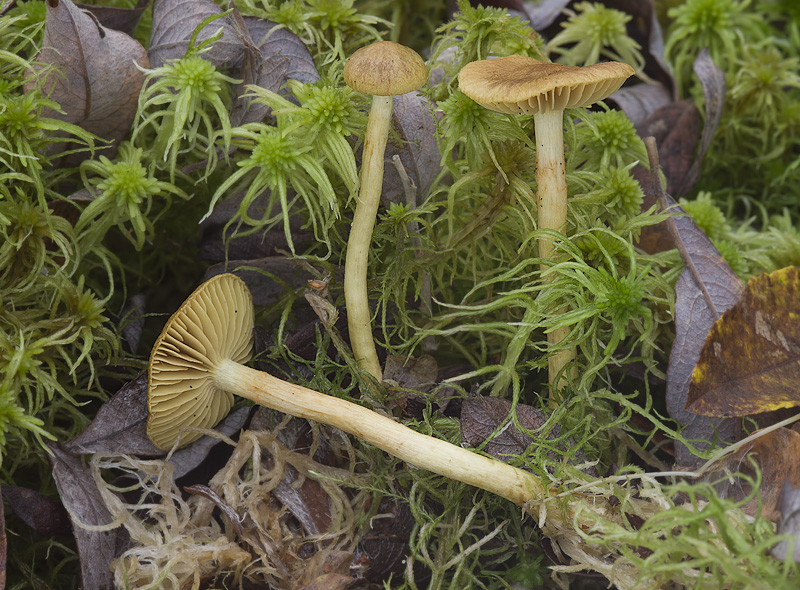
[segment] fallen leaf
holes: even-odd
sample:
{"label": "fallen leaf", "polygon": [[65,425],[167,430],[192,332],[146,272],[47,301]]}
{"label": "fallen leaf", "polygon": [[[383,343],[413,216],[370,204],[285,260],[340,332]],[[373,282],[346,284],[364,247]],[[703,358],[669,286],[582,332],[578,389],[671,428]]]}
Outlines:
{"label": "fallen leaf", "polygon": [[[778,510],[781,514],[778,529],[779,534],[792,536],[787,540],[782,540],[769,550],[772,556],[781,561],[786,561],[788,557],[794,563],[800,562],[800,486],[794,486],[788,480],[783,485],[778,503]],[[791,555],[789,552],[791,545],[793,546]]]}
{"label": "fallen leaf", "polygon": [[[430,392],[437,383],[438,371],[438,365],[434,357],[425,354],[419,357],[411,357],[403,355],[387,355],[384,368],[383,377],[384,385],[391,394],[397,398],[392,402],[402,409],[402,417],[421,419],[431,399],[420,394]],[[448,405],[450,398],[454,392],[451,388],[439,388],[435,395],[436,406],[440,411]]]}
{"label": "fallen leaf", "polygon": [[352,582],[352,578],[348,576],[340,574],[322,574],[307,584],[303,585],[299,590],[344,590]]}
{"label": "fallen leaf", "polygon": [[623,111],[636,127],[659,110],[671,102],[671,93],[663,84],[636,84],[631,86],[627,86],[617,91],[605,101],[611,106]]}
{"label": "fallen leaf", "polygon": [[129,534],[124,527],[118,526],[110,530],[96,531],[88,530],[80,525],[100,526],[112,523],[113,519],[107,508],[91,474],[80,458],[67,452],[55,444],[48,444],[53,476],[62,502],[70,514],[80,562],[81,576],[81,589],[86,590],[107,590],[114,587],[114,577],[110,567],[111,561],[120,555],[130,544]]}
{"label": "fallen leaf", "polygon": [[[721,465],[706,476],[707,480],[720,480],[720,470],[727,474],[740,473],[755,479],[756,473],[753,463],[757,466],[761,476],[761,483],[758,495],[742,507],[743,512],[753,517],[760,511],[761,515],[776,522],[780,519],[779,499],[784,482],[800,487],[800,433],[786,427],[768,432],[725,458]],[[741,477],[724,477],[717,487],[720,497],[743,501],[752,491],[751,486]]]}
{"label": "fallen leaf", "polygon": [[142,456],[159,456],[164,454],[163,450],[159,449],[151,442],[146,433],[147,414],[147,372],[142,372],[134,379],[126,384],[105,403],[100,408],[95,417],[86,429],[63,447],[69,452],[76,454],[91,454],[99,452],[131,454]]}
{"label": "fallen leaf", "polygon": [[[204,436],[189,445],[174,452],[170,458],[169,462],[173,467],[173,478],[179,479],[200,466],[207,459],[212,448],[220,444],[220,440],[211,436]],[[251,407],[242,407],[233,411],[220,422],[214,429],[224,435],[230,437],[234,436],[244,428],[250,416]]]}
{"label": "fallen leaf", "polygon": [[46,537],[57,535],[70,535],[72,531],[69,516],[61,502],[57,500],[44,495],[35,490],[6,484],[2,485],[2,495],[13,513],[37,534]]}
{"label": "fallen leaf", "polygon": [[667,182],[667,193],[682,196],[681,187],[687,186],[685,181],[689,170],[695,160],[694,152],[699,140],[702,121],[700,113],[693,102],[687,100],[669,104],[652,113],[647,119],[636,125],[637,132],[641,137],[654,136],[658,146],[660,163]]}
{"label": "fallen leaf", "polygon": [[777,271],[752,278],[745,287],[738,302],[725,312],[714,324],[706,339],[697,364],[692,374],[686,408],[699,414],[721,417],[742,416],[800,405],[800,393],[797,384],[800,379],[800,303],[797,298],[800,287],[800,268],[787,267]]}
{"label": "fallen leaf", "polygon": [[[696,223],[664,191],[658,174],[659,160],[654,140],[648,137],[645,142],[650,160],[651,182],[645,188],[650,197],[658,201],[663,209],[675,213],[665,223],[686,266],[676,283],[675,324],[675,336],[669,359],[665,397],[669,415],[683,427],[682,435],[693,442],[701,450],[709,447],[712,441],[732,442],[738,433],[736,420],[702,417],[685,409],[691,374],[699,358],[706,336],[714,323],[724,311],[736,303],[743,284]],[[679,441],[675,442],[676,463],[689,468],[700,465],[701,460]]]}
{"label": "fallen leaf", "polygon": [[114,148],[125,137],[130,130],[137,108],[138,97],[146,75],[136,66],[144,68],[149,66],[147,54],[141,45],[126,34],[101,26],[93,15],[78,8],[69,0],[47,0],[47,12],[42,49],[33,60],[53,67],[58,71],[50,72],[45,86],[50,98],[59,103],[64,113],[50,112],[49,116],[78,125],[84,129],[113,142]]}
{"label": "fallen leaf", "polygon": [[146,295],[143,293],[137,293],[128,300],[123,313],[124,324],[121,329],[123,339],[126,344],[129,351],[136,355],[144,328],[145,322],[145,313]]}
{"label": "fallen leaf", "polygon": [[150,0],[139,0],[134,8],[124,8],[112,6],[105,6],[89,4],[76,3],[76,6],[83,10],[90,12],[94,15],[102,26],[119,31],[133,37],[141,17],[150,4]]}
{"label": "fallen leaf", "polygon": [[383,497],[379,504],[374,517],[369,520],[369,529],[363,534],[354,551],[352,573],[359,580],[376,583],[389,578],[399,576],[405,568],[406,561],[410,552],[409,539],[415,524],[408,502],[391,497]]}
{"label": "fallen leaf", "polygon": [[426,99],[415,92],[394,97],[393,108],[393,122],[401,140],[399,145],[390,140],[386,147],[383,186],[381,201],[387,209],[391,203],[406,203],[406,196],[398,170],[391,162],[393,156],[398,155],[409,179],[416,188],[416,204],[422,202],[426,199],[431,186],[441,170],[441,156],[436,139],[436,125],[430,106]]}
{"label": "fallen leaf", "polygon": [[232,260],[211,266],[206,272],[203,280],[207,280],[215,275],[228,272],[235,274],[245,281],[253,296],[253,303],[257,306],[269,306],[275,303],[289,291],[294,291],[305,286],[312,277],[311,273],[296,261],[282,256],[271,256],[252,260]]}
{"label": "fallen leaf", "polygon": [[251,45],[246,42],[247,50],[242,65],[236,76],[244,81],[234,89],[237,97],[231,116],[232,124],[239,125],[244,123],[261,121],[267,116],[269,109],[265,104],[251,103],[249,98],[244,97],[247,85],[255,85],[277,93],[289,77],[304,83],[313,83],[320,79],[316,66],[310,53],[306,46],[298,36],[284,28],[275,28],[277,23],[254,17],[243,17],[242,21],[246,29],[246,34]]}
{"label": "fallen leaf", "polygon": [[[190,40],[196,28],[208,17],[222,14],[222,9],[211,0],[154,0],[151,36],[148,49],[148,54],[153,68],[160,67],[167,60],[176,60],[185,56]],[[227,16],[206,24],[196,37],[196,45],[212,37],[221,29],[223,34],[208,51],[202,54],[203,58],[218,67],[235,63],[241,59],[245,47]]]}
{"label": "fallen leaf", "polygon": [[687,194],[696,183],[699,178],[703,160],[706,152],[718,128],[722,115],[727,87],[724,73],[714,62],[710,57],[708,49],[704,48],[700,51],[693,65],[693,70],[700,80],[703,91],[705,106],[704,126],[693,164],[687,173],[682,184],[676,188],[674,194],[679,195]]}
{"label": "fallen leaf", "polygon": [[[511,401],[499,398],[478,396],[468,398],[463,401],[461,413],[461,423],[462,443],[471,447],[480,447],[491,456],[506,462],[515,456],[523,454],[537,440],[516,426],[509,418],[512,407]],[[522,428],[529,431],[540,431],[546,422],[548,417],[542,411],[525,404],[517,404],[515,408],[517,421]],[[557,437],[560,432],[560,426],[555,424],[551,432],[545,433],[548,438]]]}

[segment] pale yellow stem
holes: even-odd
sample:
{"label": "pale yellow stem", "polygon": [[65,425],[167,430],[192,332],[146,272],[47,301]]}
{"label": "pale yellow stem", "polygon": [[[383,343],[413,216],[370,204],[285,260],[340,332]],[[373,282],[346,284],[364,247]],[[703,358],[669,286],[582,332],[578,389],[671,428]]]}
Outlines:
{"label": "pale yellow stem", "polygon": [[539,478],[520,469],[433,437],[419,433],[390,418],[351,402],[323,394],[301,386],[283,381],[266,373],[255,370],[230,360],[224,360],[214,370],[214,383],[222,389],[246,398],[258,404],[284,413],[333,426],[357,437],[412,465],[483,489],[503,497],[520,506],[529,501],[545,498],[545,490]]}
{"label": "pale yellow stem", "polygon": [[371,311],[369,306],[367,286],[368,258],[373,231],[381,196],[384,165],[384,155],[392,114],[392,96],[374,96],[368,120],[363,150],[360,190],[348,241],[345,265],[344,291],[347,312],[349,336],[355,359],[361,367],[381,382],[382,372],[374,342],[371,325]]}
{"label": "pale yellow stem", "polygon": [[[564,232],[567,219],[567,190],[565,166],[563,132],[563,110],[553,110],[534,115],[535,136],[537,147],[537,192],[539,229],[548,229]],[[567,376],[561,370],[576,358],[575,347],[555,353],[548,360],[548,374],[549,382],[554,391],[567,383]],[[538,240],[540,258],[553,259],[553,244],[551,238],[544,236]],[[569,333],[569,327],[559,328],[548,334],[548,343],[553,346],[561,342]],[[566,312],[566,307],[553,312],[557,314]],[[543,263],[540,268],[545,269],[550,265]],[[551,396],[551,406],[556,401]],[[561,372],[562,378],[557,378]]]}

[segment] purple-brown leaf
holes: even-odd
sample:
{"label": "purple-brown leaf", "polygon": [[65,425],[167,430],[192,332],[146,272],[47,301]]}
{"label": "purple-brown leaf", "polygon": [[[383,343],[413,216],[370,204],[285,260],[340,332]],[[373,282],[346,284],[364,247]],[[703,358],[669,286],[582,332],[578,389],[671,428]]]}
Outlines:
{"label": "purple-brown leaf", "polygon": [[[151,37],[148,49],[150,60],[153,68],[160,67],[167,60],[178,60],[186,54],[190,40],[195,30],[206,18],[223,13],[222,9],[211,0],[155,0],[153,8],[153,21]],[[197,45],[213,36],[221,29],[223,34],[202,57],[218,67],[237,62],[241,59],[244,46],[235,29],[227,17],[222,17],[206,25],[198,34],[195,41]]]}
{"label": "purple-brown leaf", "polygon": [[71,518],[81,566],[81,587],[85,590],[107,590],[114,587],[114,578],[110,568],[111,561],[117,557],[128,547],[130,540],[127,530],[120,526],[104,531],[93,531],[82,528],[81,524],[95,526],[110,524],[114,520],[107,508],[91,474],[80,458],[67,452],[57,445],[48,445],[51,452],[52,473],[62,502],[67,509]]}
{"label": "purple-brown leaf", "polygon": [[77,3],[76,6],[91,13],[95,16],[102,26],[119,31],[133,37],[140,19],[142,15],[149,5],[151,0],[139,0],[134,8],[124,8],[113,6],[107,6]]}
{"label": "purple-brown leaf", "polygon": [[50,116],[75,124],[103,138],[118,143],[128,133],[136,113],[138,97],[146,75],[136,66],[144,68],[150,66],[144,47],[126,34],[101,26],[93,15],[78,8],[69,0],[48,0],[43,45],[34,61],[54,67],[56,71],[49,71],[46,86],[50,98],[59,103],[64,113],[51,113]]}
{"label": "purple-brown leaf", "polygon": [[[509,421],[512,405],[510,401],[498,398],[478,396],[465,399],[462,406],[461,421],[462,443],[471,447],[483,446],[485,452],[502,461],[507,461],[515,456],[523,454],[529,446],[535,442],[534,438]],[[517,421],[522,428],[531,431],[538,431],[545,425],[547,417],[543,412],[529,405],[517,404],[515,408]],[[547,436],[557,436],[559,429],[557,424]]]}
{"label": "purple-brown leaf", "polygon": [[2,495],[12,512],[37,534],[46,537],[57,535],[70,535],[72,530],[69,516],[61,502],[46,496],[35,490],[11,485],[5,484],[2,487]]}
{"label": "purple-brown leaf", "polygon": [[[676,214],[665,222],[686,266],[676,283],[675,324],[675,339],[671,350],[667,372],[666,399],[667,409],[671,417],[684,427],[682,433],[685,438],[696,441],[695,446],[706,449],[713,441],[731,442],[736,438],[736,420],[707,418],[685,410],[691,376],[711,327],[723,312],[735,304],[743,286],[741,282],[701,229],[663,190],[658,177],[659,161],[654,139],[647,138],[646,142],[653,176],[648,192],[666,209]],[[676,460],[679,465],[690,467],[698,465],[701,461],[683,444],[676,441]]]}

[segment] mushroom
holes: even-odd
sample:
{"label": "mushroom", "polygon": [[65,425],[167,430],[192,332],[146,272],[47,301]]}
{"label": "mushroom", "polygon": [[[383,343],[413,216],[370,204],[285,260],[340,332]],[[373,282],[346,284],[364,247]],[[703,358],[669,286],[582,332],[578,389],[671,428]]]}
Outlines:
{"label": "mushroom", "polygon": [[544,498],[545,490],[540,480],[530,473],[439,439],[419,433],[394,420],[359,405],[290,383],[243,365],[252,354],[254,314],[251,294],[243,280],[231,274],[220,274],[201,284],[171,317],[156,342],[150,358],[147,433],[154,444],[163,449],[171,448],[180,435],[181,446],[201,436],[200,432],[183,430],[214,427],[227,413],[233,404],[232,392],[263,406],[295,416],[331,425],[358,437],[408,463],[497,494],[521,506],[533,499]]}
{"label": "mushroom", "polygon": [[[607,97],[620,88],[626,79],[636,72],[630,65],[618,62],[605,62],[583,67],[558,64],[518,55],[510,56],[472,62],[463,67],[458,76],[459,88],[465,95],[486,108],[500,113],[521,113],[533,115],[536,145],[538,220],[539,229],[564,231],[567,217],[567,193],[563,133],[563,109],[589,106]],[[548,363],[550,384],[554,384],[564,367],[576,357],[575,349],[568,349],[551,356]],[[552,237],[543,236],[538,241],[540,258],[552,259],[553,251]],[[569,332],[569,327],[564,327],[548,334],[548,343],[557,345]],[[543,263],[542,268],[549,266]]]}
{"label": "mushroom", "polygon": [[368,253],[382,188],[385,149],[392,116],[393,96],[415,91],[426,83],[427,69],[423,60],[414,50],[391,41],[383,41],[366,46],[354,52],[344,67],[344,81],[353,90],[373,96],[363,147],[360,189],[349,236],[345,264],[344,290],[350,340],[356,361],[377,380],[381,381],[382,373],[371,331],[371,318],[367,290]]}

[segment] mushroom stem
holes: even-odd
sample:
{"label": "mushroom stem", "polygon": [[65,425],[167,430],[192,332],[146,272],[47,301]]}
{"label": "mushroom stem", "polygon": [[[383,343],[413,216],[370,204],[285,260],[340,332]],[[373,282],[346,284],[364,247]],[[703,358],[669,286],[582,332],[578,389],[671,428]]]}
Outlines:
{"label": "mushroom stem", "polygon": [[368,255],[382,188],[384,165],[384,155],[392,114],[393,96],[373,96],[372,106],[369,114],[362,156],[362,165],[360,189],[349,236],[345,264],[344,290],[348,321],[349,338],[355,358],[359,365],[380,382],[382,378],[382,371],[378,359],[371,328],[371,313],[369,305],[367,287]]}
{"label": "mushroom stem", "polygon": [[[555,109],[534,114],[535,137],[537,148],[536,156],[537,166],[537,193],[539,229],[549,229],[563,232],[567,222],[567,190],[565,166],[563,132],[563,109]],[[548,376],[551,387],[555,387],[562,382],[566,375],[559,379],[565,366],[577,357],[575,347],[559,351],[548,358]],[[548,236],[542,236],[538,240],[540,258],[552,259],[554,249],[552,239]],[[569,327],[564,326],[556,329],[548,334],[548,345],[554,346],[560,343],[569,333]],[[556,314],[565,313],[566,307],[555,311]],[[544,270],[550,266],[546,262],[540,266]],[[552,402],[558,401],[551,397]]]}
{"label": "mushroom stem", "polygon": [[258,404],[281,412],[330,425],[349,433],[408,463],[458,481],[469,484],[501,496],[520,506],[532,500],[545,498],[545,490],[539,478],[527,472],[497,460],[473,452],[445,441],[415,431],[389,418],[359,405],[284,381],[231,360],[219,361],[214,370],[214,382],[217,387],[244,397]]}

